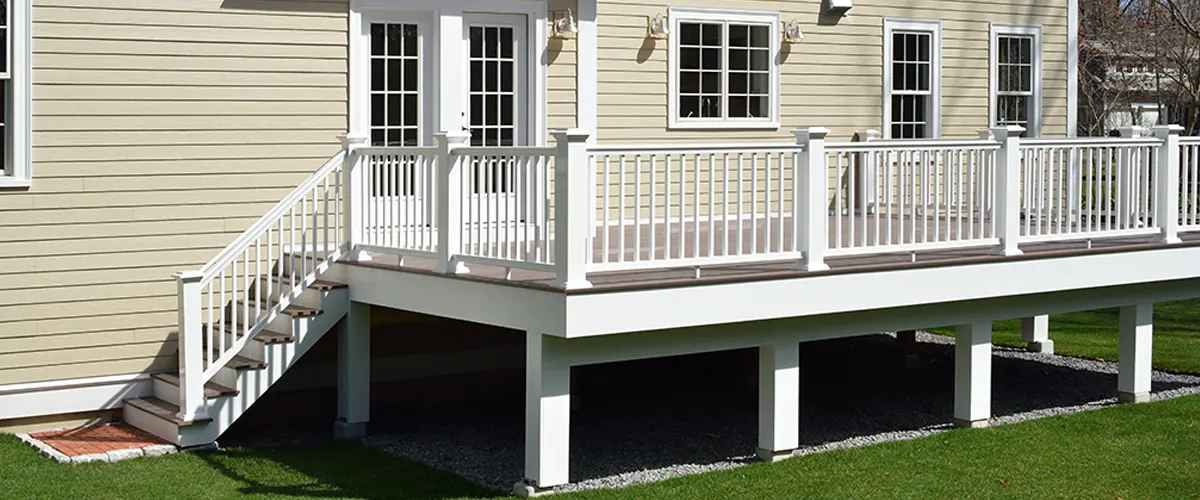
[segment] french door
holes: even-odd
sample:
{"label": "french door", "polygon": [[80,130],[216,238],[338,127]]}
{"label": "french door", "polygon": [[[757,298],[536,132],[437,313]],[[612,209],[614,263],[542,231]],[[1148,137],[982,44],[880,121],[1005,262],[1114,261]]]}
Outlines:
{"label": "french door", "polygon": [[[431,23],[427,16],[417,13],[398,13],[388,17],[375,17],[365,23],[366,36],[369,40],[369,129],[371,145],[402,148],[432,145],[432,107],[429,80],[432,37]],[[432,216],[433,162],[418,157],[401,155],[370,156],[365,165],[368,193],[371,197],[364,219],[369,244],[389,246],[427,246],[435,239],[432,234]]]}
{"label": "french door", "polygon": [[[521,15],[467,14],[464,18],[464,47],[467,81],[464,104],[465,128],[471,133],[471,146],[526,146],[530,140],[527,114],[529,93],[528,75],[527,18]],[[525,204],[517,199],[517,184],[535,172],[517,172],[519,163],[507,160],[477,159],[469,164],[472,201],[478,211],[467,216],[478,224],[504,226],[524,219]]]}

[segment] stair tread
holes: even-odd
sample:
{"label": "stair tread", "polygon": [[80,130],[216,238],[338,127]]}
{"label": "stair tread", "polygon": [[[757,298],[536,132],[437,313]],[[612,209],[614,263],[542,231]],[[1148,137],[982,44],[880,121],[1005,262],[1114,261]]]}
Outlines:
{"label": "stair tread", "polygon": [[[241,392],[236,389],[232,388],[210,381],[205,384],[205,398],[213,398],[222,396],[237,395]],[[178,373],[155,373],[152,377],[167,383],[178,387],[180,383]]]}
{"label": "stair tread", "polygon": [[[265,335],[276,337],[291,337],[290,334],[264,329],[257,336],[256,334],[255,340],[257,340]],[[228,331],[233,327],[236,326],[240,327],[240,323],[227,322],[224,325],[225,330]],[[238,331],[241,332],[240,328]],[[207,338],[204,340],[207,341]]]}
{"label": "stair tread", "polygon": [[[319,279],[314,281],[307,287],[310,288],[320,290],[329,290],[333,289],[346,288],[347,284],[325,279]],[[271,279],[273,282],[289,286],[298,281],[298,279],[294,280],[289,276],[272,275]]]}
{"label": "stair tread", "polygon": [[226,366],[235,369],[262,369],[267,367],[267,363],[263,361],[259,361],[242,355],[235,355]]}
{"label": "stair tread", "polygon": [[284,343],[292,342],[294,339],[293,335],[284,333],[264,330],[255,336],[254,340],[267,344]]}
{"label": "stair tread", "polygon": [[[306,317],[320,315],[323,311],[321,310],[295,304],[290,304],[281,311],[285,314],[295,317]],[[237,303],[244,304],[248,303],[243,299],[239,299]]]}
{"label": "stair tread", "polygon": [[209,422],[213,421],[211,417],[189,421],[182,420],[177,417],[179,411],[179,407],[170,403],[150,395],[149,397],[130,399],[123,401],[126,405],[131,406],[157,417],[180,426],[184,426],[198,423]]}

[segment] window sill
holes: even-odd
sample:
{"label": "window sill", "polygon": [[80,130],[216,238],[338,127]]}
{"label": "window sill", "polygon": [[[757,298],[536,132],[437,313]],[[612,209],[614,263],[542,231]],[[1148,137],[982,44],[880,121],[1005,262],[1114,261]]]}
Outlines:
{"label": "window sill", "polygon": [[702,122],[673,121],[668,124],[668,130],[722,130],[745,131],[776,131],[782,127],[778,121],[762,122]]}
{"label": "window sill", "polygon": [[31,179],[26,179],[11,177],[0,177],[0,190],[13,189],[26,189],[31,187],[32,183]]}

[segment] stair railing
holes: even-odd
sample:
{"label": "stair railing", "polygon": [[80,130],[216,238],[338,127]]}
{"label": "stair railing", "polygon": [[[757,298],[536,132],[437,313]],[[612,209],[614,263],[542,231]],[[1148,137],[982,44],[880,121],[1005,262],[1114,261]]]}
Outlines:
{"label": "stair railing", "polygon": [[178,419],[186,423],[208,418],[204,386],[256,336],[289,307],[297,297],[338,259],[350,251],[356,225],[349,201],[362,186],[347,184],[358,158],[351,151],[366,141],[362,138],[342,136],[343,150],[332,157],[200,269],[175,273],[178,289],[178,333],[180,394]]}

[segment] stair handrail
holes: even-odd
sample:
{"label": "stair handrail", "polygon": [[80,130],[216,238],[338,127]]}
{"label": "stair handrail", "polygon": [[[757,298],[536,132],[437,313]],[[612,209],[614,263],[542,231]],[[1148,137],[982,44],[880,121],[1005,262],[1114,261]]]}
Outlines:
{"label": "stair handrail", "polygon": [[223,249],[212,259],[198,270],[203,276],[201,283],[206,285],[214,278],[217,272],[231,264],[233,260],[253,242],[263,235],[270,227],[282,217],[307,193],[325,179],[335,170],[341,167],[348,152],[342,150],[328,159],[323,165],[248,228],[232,242]]}

